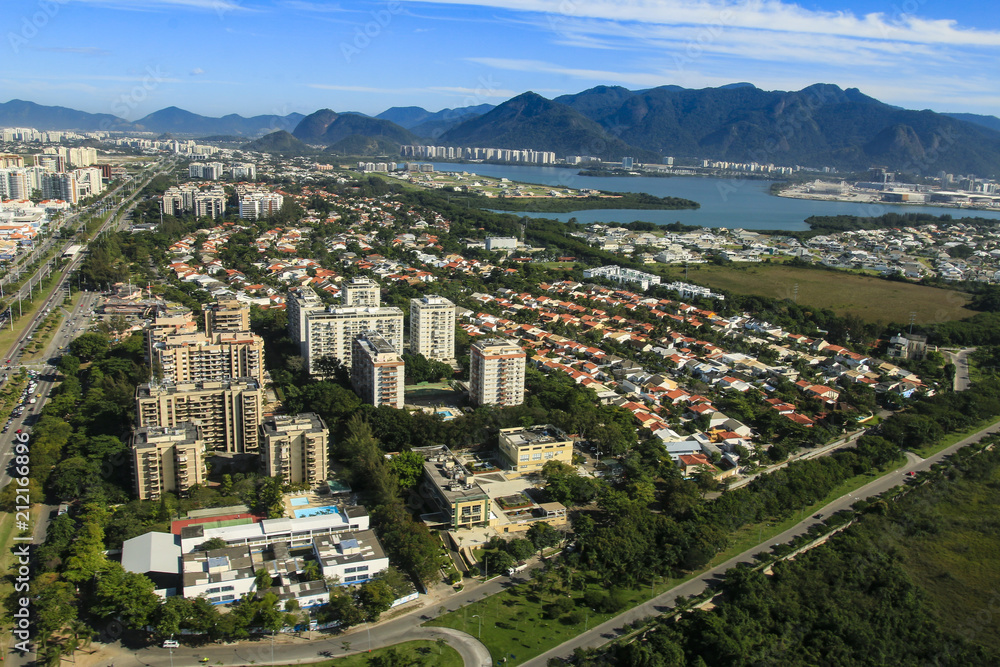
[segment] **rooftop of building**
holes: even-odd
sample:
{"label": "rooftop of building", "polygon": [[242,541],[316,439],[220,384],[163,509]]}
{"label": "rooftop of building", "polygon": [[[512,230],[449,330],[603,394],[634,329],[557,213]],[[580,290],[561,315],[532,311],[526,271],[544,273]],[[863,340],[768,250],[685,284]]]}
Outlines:
{"label": "rooftop of building", "polygon": [[260,388],[256,380],[252,378],[234,378],[228,380],[182,383],[176,384],[166,381],[159,383],[145,383],[137,386],[136,397],[140,399],[159,395],[232,389],[259,390]]}
{"label": "rooftop of building", "polygon": [[424,468],[426,476],[435,486],[443,496],[451,502],[470,500],[484,499],[489,497],[476,482],[473,475],[468,471],[458,458],[452,454],[448,448],[443,446],[416,448],[412,450],[425,457]]}
{"label": "rooftop of building", "polygon": [[357,338],[359,344],[369,346],[376,354],[396,354],[396,348],[380,334],[376,331],[372,330],[368,330],[359,334]]}
{"label": "rooftop of building", "polygon": [[174,426],[144,426],[136,428],[132,435],[132,444],[136,449],[154,448],[158,445],[166,442],[179,443],[195,443],[200,437],[198,426],[192,422],[187,422]]}
{"label": "rooftop of building", "polygon": [[500,430],[500,438],[517,447],[528,445],[570,441],[570,439],[565,432],[552,425],[537,425],[528,427],[514,427]]}
{"label": "rooftop of building", "polygon": [[273,415],[265,419],[262,425],[265,434],[273,434],[302,431],[313,431],[326,430],[327,426],[320,417],[315,413],[310,412],[291,415]]}

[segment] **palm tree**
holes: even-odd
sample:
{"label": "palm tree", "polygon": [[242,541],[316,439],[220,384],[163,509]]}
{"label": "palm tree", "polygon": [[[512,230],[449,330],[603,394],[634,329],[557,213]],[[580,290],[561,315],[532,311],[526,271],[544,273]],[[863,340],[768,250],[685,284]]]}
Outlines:
{"label": "palm tree", "polygon": [[86,648],[90,646],[92,642],[93,631],[86,623],[78,619],[74,619],[69,625],[69,631],[75,639],[79,640],[80,648]]}

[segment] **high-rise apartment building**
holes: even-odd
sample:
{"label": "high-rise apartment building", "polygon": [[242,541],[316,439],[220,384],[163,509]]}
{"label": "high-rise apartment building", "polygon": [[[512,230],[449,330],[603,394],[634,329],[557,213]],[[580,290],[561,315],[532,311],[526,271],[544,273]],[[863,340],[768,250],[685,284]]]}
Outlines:
{"label": "high-rise apartment building", "polygon": [[59,199],[73,204],[77,204],[79,191],[77,181],[75,175],[71,173],[44,173],[40,175],[41,183],[41,191],[43,199]]}
{"label": "high-rise apartment building", "polygon": [[281,475],[286,483],[307,483],[311,486],[316,486],[327,480],[328,468],[328,428],[316,413],[303,413],[296,415],[280,415],[267,418],[261,426],[261,457],[264,473],[271,478]]}
{"label": "high-rise apartment building", "polygon": [[386,405],[402,410],[404,403],[404,362],[396,348],[375,331],[365,331],[354,338],[351,373],[351,382],[355,391],[363,401],[374,406]]}
{"label": "high-rise apartment building", "polygon": [[456,307],[450,300],[439,296],[426,296],[410,300],[409,342],[411,352],[420,354],[427,358],[444,362],[451,362],[455,360],[455,341]]}
{"label": "high-rise apartment building", "polygon": [[175,384],[198,382],[224,381],[234,378],[250,378],[260,385],[264,383],[264,347],[262,338],[248,331],[238,332],[223,332],[207,335],[199,333],[161,335],[151,346],[151,362],[156,370],[161,373],[164,381]]}
{"label": "high-rise apartment building", "polygon": [[397,307],[325,307],[319,297],[307,287],[290,294],[287,302],[289,332],[292,340],[299,343],[301,355],[310,374],[322,374],[316,362],[326,357],[336,358],[349,370],[352,366],[353,342],[359,333],[371,330],[375,331],[388,341],[398,353],[402,354],[403,334],[403,312]]}
{"label": "high-rise apartment building", "polygon": [[203,190],[194,185],[187,184],[182,186],[174,186],[167,189],[162,196],[160,202],[160,207],[163,214],[176,216],[189,212],[193,213],[198,217],[210,217],[214,219],[223,216],[225,212],[226,196],[224,189],[219,186],[210,187]]}
{"label": "high-rise apartment building", "polygon": [[204,325],[206,334],[210,335],[220,332],[245,332],[250,330],[250,306],[235,299],[222,299],[212,304],[201,304],[204,315]]}
{"label": "high-rise apartment building", "polygon": [[133,459],[133,480],[138,497],[142,500],[157,500],[165,492],[184,494],[193,486],[205,483],[207,477],[204,457],[205,445],[198,428],[194,423],[186,422],[171,427],[143,426],[134,430],[131,441],[131,451]]}
{"label": "high-rise apartment building", "polygon": [[141,384],[136,388],[137,426],[173,427],[188,421],[196,421],[202,430],[202,436],[208,449],[233,453],[257,453],[259,449],[259,426],[262,420],[264,393],[259,384],[247,377],[230,381],[177,384]]}
{"label": "high-rise apartment building", "polygon": [[381,305],[380,288],[377,282],[371,279],[366,277],[355,277],[349,282],[345,283],[341,286],[342,292],[343,305],[347,307],[355,306],[366,307],[378,307]]}
{"label": "high-rise apartment building", "polygon": [[283,195],[271,192],[242,189],[238,188],[239,218],[254,220],[268,217],[279,212],[283,204]]}
{"label": "high-rise apartment building", "polygon": [[286,306],[289,334],[292,341],[300,343],[301,357],[306,358],[306,349],[305,345],[307,317],[309,313],[323,310],[325,306],[320,297],[310,287],[300,287],[289,292],[286,299]]}
{"label": "high-rise apartment building", "polygon": [[25,200],[30,198],[31,194],[32,186],[29,174],[26,170],[18,168],[0,170],[0,198],[12,200]]}
{"label": "high-rise apartment building", "polygon": [[526,354],[519,346],[506,339],[493,338],[476,341],[470,348],[470,398],[475,405],[487,405],[514,406],[523,404],[524,396]]}

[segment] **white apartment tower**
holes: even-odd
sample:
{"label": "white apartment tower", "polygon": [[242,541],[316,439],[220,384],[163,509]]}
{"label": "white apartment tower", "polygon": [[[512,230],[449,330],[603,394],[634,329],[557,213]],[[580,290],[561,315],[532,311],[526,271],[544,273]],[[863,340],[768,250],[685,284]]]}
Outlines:
{"label": "white apartment tower", "polygon": [[526,354],[518,345],[506,339],[493,338],[476,341],[470,348],[470,398],[475,405],[486,405],[515,406],[523,403],[524,397]]}
{"label": "white apartment tower", "polygon": [[397,409],[402,409],[404,405],[404,362],[396,349],[375,331],[367,331],[360,334],[354,339],[353,346],[351,379],[353,388],[362,400],[373,406],[387,405]]}
{"label": "white apartment tower", "polygon": [[450,300],[439,296],[425,296],[410,300],[410,310],[409,339],[411,352],[420,354],[427,358],[448,363],[455,361],[455,337],[456,307]]}

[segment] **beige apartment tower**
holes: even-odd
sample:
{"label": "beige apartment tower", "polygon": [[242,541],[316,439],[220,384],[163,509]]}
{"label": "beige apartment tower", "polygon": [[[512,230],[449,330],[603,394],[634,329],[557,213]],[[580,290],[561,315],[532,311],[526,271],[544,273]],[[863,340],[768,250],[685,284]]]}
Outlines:
{"label": "beige apartment tower", "polygon": [[221,332],[250,332],[250,306],[234,299],[220,300],[213,304],[202,304],[205,331],[208,336]]}
{"label": "beige apartment tower", "polygon": [[450,363],[455,360],[455,341],[456,307],[450,300],[439,296],[426,296],[410,300],[410,334],[409,339],[411,352],[420,354],[429,359]]}
{"label": "beige apartment tower", "polygon": [[523,403],[524,397],[526,354],[519,346],[506,339],[490,338],[475,342],[470,348],[470,398],[474,405],[488,405],[515,406]]}
{"label": "beige apartment tower", "polygon": [[206,447],[210,450],[232,453],[257,453],[259,449],[259,426],[263,419],[263,389],[251,378],[242,378],[231,381],[172,384],[141,384],[136,388],[137,426],[175,427],[182,423],[195,420],[199,424]]}
{"label": "beige apartment tower", "polygon": [[308,483],[312,488],[327,480],[328,466],[328,429],[320,417],[314,413],[303,413],[296,415],[280,415],[267,418],[261,426],[261,457],[264,474],[270,477],[281,475],[286,483]]}
{"label": "beige apartment tower", "polygon": [[172,427],[145,426],[135,429],[132,436],[131,449],[133,460],[133,478],[138,497],[142,500],[157,500],[166,492],[184,494],[193,486],[205,483],[206,473],[204,456],[205,442],[201,437],[200,430],[194,423],[188,422]]}
{"label": "beige apartment tower", "polygon": [[164,381],[176,384],[199,382],[223,381],[234,378],[250,378],[262,386],[264,382],[264,358],[263,339],[248,331],[238,332],[220,332],[209,335],[201,333],[162,335],[151,344],[150,359],[154,369],[161,374]]}
{"label": "beige apartment tower", "polygon": [[366,331],[356,337],[353,344],[351,379],[353,388],[362,400],[374,406],[387,405],[401,410],[404,405],[404,384],[405,370],[404,363],[396,348],[376,331]]}

